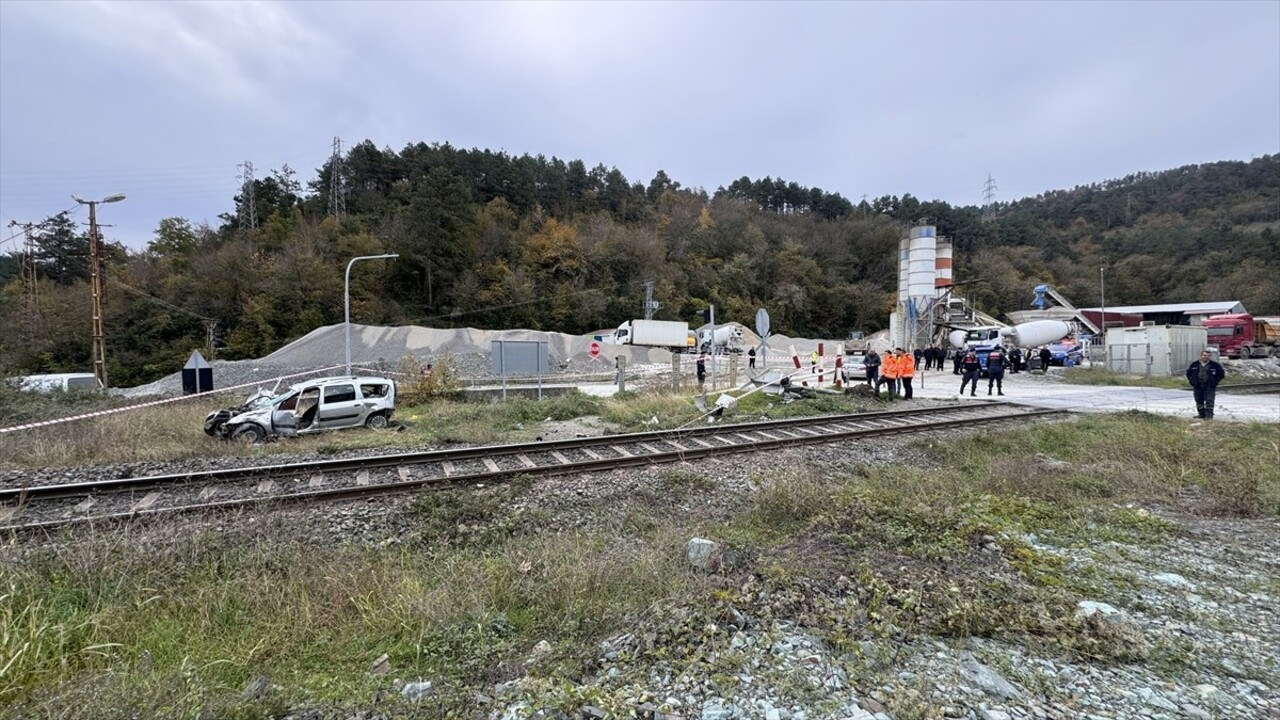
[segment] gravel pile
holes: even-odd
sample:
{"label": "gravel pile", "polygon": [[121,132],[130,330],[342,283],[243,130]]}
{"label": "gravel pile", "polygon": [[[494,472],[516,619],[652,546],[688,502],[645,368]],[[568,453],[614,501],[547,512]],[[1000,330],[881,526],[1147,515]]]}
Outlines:
{"label": "gravel pile", "polygon": [[[417,326],[388,327],[352,324],[350,344],[353,372],[395,372],[407,355],[422,363],[451,362],[464,385],[493,383],[497,378],[492,372],[490,348],[494,340],[547,342],[550,368],[544,382],[574,381],[589,375],[612,374],[614,357],[625,357],[629,368],[646,367],[659,371],[671,366],[671,353],[664,350],[601,343],[599,359],[590,356],[591,336],[523,330],[436,329]],[[211,360],[215,387],[226,388],[252,384],[273,387],[281,377],[281,388],[311,377],[340,374],[344,371],[346,338],[343,324],[322,327],[260,359],[233,361]],[[806,356],[823,343],[827,354],[834,353],[838,342],[774,335],[769,338],[770,356],[785,356],[792,348]],[[182,394],[182,373],[178,372],[146,385],[116,391],[130,397],[153,396],[170,397]],[[744,336],[752,343],[759,337],[744,328]],[[683,359],[690,367],[693,360]]]}

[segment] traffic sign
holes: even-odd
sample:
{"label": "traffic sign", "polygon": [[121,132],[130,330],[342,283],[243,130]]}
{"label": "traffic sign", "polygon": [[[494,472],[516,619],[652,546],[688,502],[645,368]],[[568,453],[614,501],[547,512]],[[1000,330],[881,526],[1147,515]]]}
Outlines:
{"label": "traffic sign", "polygon": [[756,315],[756,330],[763,341],[769,335],[770,327],[770,318],[767,310],[763,308],[759,308]]}
{"label": "traffic sign", "polygon": [[592,358],[598,357],[600,353],[600,346],[598,342],[591,342],[589,353]]}

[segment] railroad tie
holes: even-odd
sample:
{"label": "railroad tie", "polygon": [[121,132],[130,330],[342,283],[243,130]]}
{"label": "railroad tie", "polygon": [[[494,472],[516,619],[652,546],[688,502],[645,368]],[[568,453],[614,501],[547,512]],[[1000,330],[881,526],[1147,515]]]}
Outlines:
{"label": "railroad tie", "polygon": [[629,451],[623,447],[618,445],[612,445],[609,447],[624,457],[634,457],[634,454]]}
{"label": "railroad tie", "polygon": [[135,512],[148,509],[155,505],[163,493],[157,492],[152,492],[146,495],[138,503],[133,506],[132,511]]}
{"label": "railroad tie", "polygon": [[526,468],[536,468],[537,464],[533,461],[525,454],[518,454],[517,457]]}
{"label": "railroad tie", "polygon": [[553,451],[550,453],[560,464],[570,464],[571,461],[561,453],[558,451]]}
{"label": "railroad tie", "polygon": [[404,466],[399,466],[397,470],[399,477],[401,481],[406,481],[410,480],[412,476],[412,472],[408,467]]}
{"label": "railroad tie", "polygon": [[601,460],[604,458],[589,448],[582,448],[582,452],[590,457],[595,460]]}
{"label": "railroad tie", "polygon": [[202,502],[208,501],[216,495],[218,491],[216,487],[210,486],[202,489],[197,498]]}
{"label": "railroad tie", "polygon": [[451,476],[455,474],[455,467],[453,463],[449,461],[442,462],[442,467],[445,477]]}
{"label": "railroad tie", "polygon": [[310,477],[308,484],[308,488],[316,488],[320,487],[324,484],[325,480],[323,474],[318,474]]}
{"label": "railroad tie", "polygon": [[483,462],[485,466],[490,472],[495,473],[499,472],[500,469],[496,462],[490,457],[483,458]]}
{"label": "railroad tie", "polygon": [[275,483],[271,480],[263,480],[257,485],[256,490],[259,494],[269,494],[275,489]]}
{"label": "railroad tie", "polygon": [[640,447],[641,447],[651,454],[657,455],[663,453],[664,451],[648,443],[640,443]]}
{"label": "railroad tie", "polygon": [[683,452],[688,450],[688,448],[682,445],[674,440],[665,440],[668,444],[674,447],[678,450]]}
{"label": "railroad tie", "polygon": [[[0,506],[0,521],[6,522],[16,514],[16,507],[9,506]],[[80,510],[80,505],[84,505],[83,501],[81,504],[76,506],[76,510]]]}
{"label": "railroad tie", "polygon": [[357,485],[362,486],[366,486],[370,484],[370,476],[368,470],[360,470],[356,476]]}
{"label": "railroad tie", "polygon": [[[87,497],[74,507],[75,511],[83,513],[91,509],[97,502],[95,498],[91,497]],[[4,508],[7,512],[6,518],[13,513],[13,509],[9,508]]]}

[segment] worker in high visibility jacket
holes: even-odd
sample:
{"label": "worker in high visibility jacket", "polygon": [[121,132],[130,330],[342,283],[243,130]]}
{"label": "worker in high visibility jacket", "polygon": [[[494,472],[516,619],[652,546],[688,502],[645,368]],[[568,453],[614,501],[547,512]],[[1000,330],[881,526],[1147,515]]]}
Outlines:
{"label": "worker in high visibility jacket", "polygon": [[889,395],[891,398],[897,395],[897,387],[899,368],[899,362],[898,353],[891,351],[886,351],[882,361],[880,379],[877,384],[877,392],[878,394],[880,385],[887,384],[889,389]]}
{"label": "worker in high visibility jacket", "polygon": [[[893,397],[897,397],[897,378],[899,378],[902,372],[902,349],[901,347],[894,351],[889,351],[884,354],[884,359],[881,364],[881,382],[888,385],[888,396]],[[877,392],[879,388],[877,385]]]}
{"label": "worker in high visibility jacket", "polygon": [[909,400],[913,397],[912,392],[912,381],[914,377],[916,369],[916,362],[913,356],[900,349],[899,352],[900,356],[899,377],[902,387],[902,397]]}

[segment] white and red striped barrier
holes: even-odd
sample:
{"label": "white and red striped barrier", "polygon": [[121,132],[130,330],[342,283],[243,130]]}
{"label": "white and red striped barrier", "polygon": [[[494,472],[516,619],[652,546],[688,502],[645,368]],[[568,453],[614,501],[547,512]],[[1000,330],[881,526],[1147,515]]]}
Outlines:
{"label": "white and red striped barrier", "polygon": [[69,422],[105,416],[151,407],[224,393],[229,391],[253,387],[286,379],[326,372],[345,367],[343,364],[319,369],[264,379],[205,392],[154,401],[49,420],[38,421],[7,427],[0,427],[0,435],[8,433],[56,425]]}

